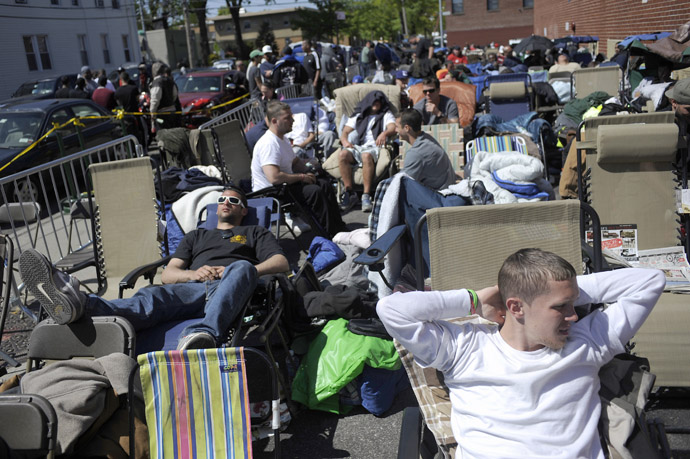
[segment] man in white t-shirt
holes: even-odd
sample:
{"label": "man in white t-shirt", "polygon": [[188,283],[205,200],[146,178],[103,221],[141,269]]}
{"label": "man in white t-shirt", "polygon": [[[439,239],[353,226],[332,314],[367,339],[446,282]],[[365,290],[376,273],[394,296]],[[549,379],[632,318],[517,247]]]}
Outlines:
{"label": "man in white t-shirt", "polygon": [[339,151],[339,170],[344,186],[344,190],[341,199],[341,209],[345,211],[349,210],[357,203],[357,195],[353,190],[354,181],[353,172],[354,167],[362,167],[363,179],[362,211],[369,213],[372,209],[371,195],[375,180],[376,163],[378,159],[379,148],[385,146],[387,139],[396,135],[395,118],[390,109],[390,103],[383,92],[377,90],[369,93],[362,99],[356,108],[353,116],[348,121],[342,131],[340,137],[342,147]]}
{"label": "man in white t-shirt", "polygon": [[295,154],[290,143],[284,136],[292,130],[293,122],[293,116],[289,105],[278,101],[270,101],[267,107],[268,130],[259,140],[254,147],[251,167],[253,192],[269,187],[284,184],[288,184],[294,196],[313,211],[315,217],[325,232],[324,236],[333,236],[338,232],[347,230],[342,220],[333,189],[329,180],[318,177],[314,170]]}
{"label": "man in white t-shirt", "polygon": [[[420,366],[440,369],[449,388],[452,407],[451,426],[459,447],[456,457],[568,458],[577,457],[604,458],[597,427],[601,411],[599,369],[616,355],[625,351],[625,345],[642,325],[666,286],[663,272],[650,269],[624,269],[578,277],[570,264],[557,255],[537,249],[523,249],[508,257],[498,274],[498,285],[475,292],[466,289],[447,291],[396,293],[380,301],[376,309],[388,332],[413,354]],[[444,320],[476,313],[503,325],[453,324]],[[574,306],[608,302],[607,309],[597,310],[578,321]]]}

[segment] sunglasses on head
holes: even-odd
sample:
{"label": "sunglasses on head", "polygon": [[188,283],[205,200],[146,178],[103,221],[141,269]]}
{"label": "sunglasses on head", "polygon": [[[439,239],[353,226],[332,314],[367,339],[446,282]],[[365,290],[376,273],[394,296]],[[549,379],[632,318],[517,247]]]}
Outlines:
{"label": "sunglasses on head", "polygon": [[423,90],[423,94],[431,94],[437,91],[436,90],[435,88],[433,89],[425,89]]}
{"label": "sunglasses on head", "polygon": [[218,204],[222,204],[226,202],[227,200],[230,204],[235,205],[239,205],[244,208],[245,207],[241,199],[237,197],[233,196],[220,195],[217,200]]}

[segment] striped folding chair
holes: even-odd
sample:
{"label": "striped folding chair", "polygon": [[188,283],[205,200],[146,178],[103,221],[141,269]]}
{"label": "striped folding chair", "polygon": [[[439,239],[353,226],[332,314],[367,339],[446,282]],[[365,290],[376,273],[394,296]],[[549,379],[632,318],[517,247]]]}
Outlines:
{"label": "striped folding chair", "polygon": [[518,136],[505,135],[503,136],[495,136],[479,137],[466,143],[466,162],[469,164],[475,154],[480,151],[494,152],[511,151],[515,151],[520,153],[527,154],[528,152],[525,140]]}
{"label": "striped folding chair", "polygon": [[[264,353],[255,349],[239,347],[235,348],[205,349],[181,351],[161,351],[138,355],[138,366],[130,377],[130,386],[134,385],[136,370],[139,370],[145,406],[145,415],[148,427],[151,458],[193,458],[200,457],[220,459],[229,458],[252,458],[252,438],[245,354],[252,354],[268,368],[272,377],[273,401],[272,425],[275,441],[274,450],[276,457],[280,456],[279,427],[280,423],[278,383],[270,361]],[[130,442],[130,451],[134,451],[134,444]],[[130,412],[130,422],[133,416]]]}

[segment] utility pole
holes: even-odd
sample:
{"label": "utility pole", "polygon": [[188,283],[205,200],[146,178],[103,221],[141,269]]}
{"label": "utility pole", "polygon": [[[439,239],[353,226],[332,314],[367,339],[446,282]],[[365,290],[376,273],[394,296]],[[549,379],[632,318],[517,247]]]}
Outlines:
{"label": "utility pole", "polygon": [[186,41],[188,54],[189,66],[190,68],[194,67],[194,62],[193,57],[194,57],[192,45],[191,30],[189,23],[189,1],[185,0],[184,5],[184,19],[186,35]]}
{"label": "utility pole", "polygon": [[441,47],[444,47],[444,41],[443,20],[443,0],[439,0],[439,21],[440,39],[440,43]]}
{"label": "utility pole", "polygon": [[404,0],[401,0],[402,8],[403,29],[403,33],[407,38],[409,36],[408,29],[406,13],[405,5],[404,4]]}

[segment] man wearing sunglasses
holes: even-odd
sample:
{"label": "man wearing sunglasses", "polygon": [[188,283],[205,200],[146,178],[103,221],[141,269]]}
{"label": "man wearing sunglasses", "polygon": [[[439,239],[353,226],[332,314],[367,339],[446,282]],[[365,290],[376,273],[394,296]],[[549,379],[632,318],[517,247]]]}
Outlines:
{"label": "man wearing sunglasses", "polygon": [[435,77],[427,77],[422,81],[424,98],[415,104],[414,108],[422,114],[424,125],[446,124],[459,123],[459,118],[458,108],[455,101],[447,97],[440,94],[440,81]]}
{"label": "man wearing sunglasses", "polygon": [[247,213],[246,197],[241,190],[231,187],[224,190],[218,200],[217,225],[214,230],[198,229],[185,235],[160,277],[164,285],[140,289],[132,298],[109,300],[80,292],[77,280],[53,267],[45,257],[33,249],[24,250],[20,258],[20,272],[27,287],[53,319],[61,325],[74,322],[84,315],[94,316],[113,315],[125,317],[139,331],[165,322],[199,318],[198,322],[189,325],[181,334],[176,349],[214,348],[221,344],[244,306],[251,297],[260,276],[284,272],[289,269],[288,261],[274,236],[265,228],[258,226],[242,226],[242,220]]}

